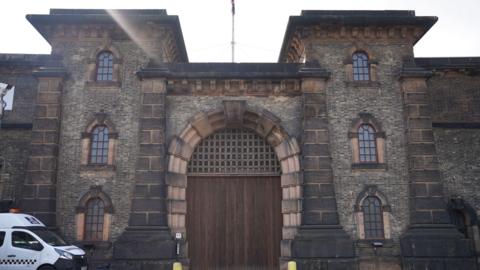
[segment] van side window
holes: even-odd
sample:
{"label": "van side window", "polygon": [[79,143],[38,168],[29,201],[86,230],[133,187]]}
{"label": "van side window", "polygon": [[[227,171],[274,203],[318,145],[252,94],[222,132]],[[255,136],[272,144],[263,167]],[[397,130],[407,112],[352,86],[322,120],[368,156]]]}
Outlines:
{"label": "van side window", "polygon": [[0,247],[3,246],[4,241],[6,233],[4,231],[0,231]]}
{"label": "van side window", "polygon": [[12,246],[14,247],[27,249],[39,251],[43,249],[43,247],[38,240],[31,235],[25,232],[19,231],[14,231],[12,234]]}

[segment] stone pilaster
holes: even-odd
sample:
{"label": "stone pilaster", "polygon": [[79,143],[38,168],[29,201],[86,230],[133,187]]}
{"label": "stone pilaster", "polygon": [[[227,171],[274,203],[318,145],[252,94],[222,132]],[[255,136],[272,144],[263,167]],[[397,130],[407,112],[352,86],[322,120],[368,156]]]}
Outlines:
{"label": "stone pilaster", "polygon": [[355,269],[354,249],[352,240],[339,224],[331,163],[326,95],[326,82],[327,76],[321,76],[321,69],[308,68],[301,71],[317,73],[319,77],[309,76],[302,80],[303,102],[303,134],[301,143],[303,162],[303,204],[302,223],[296,236],[291,245],[291,257],[296,261],[300,269]]}
{"label": "stone pilaster", "polygon": [[116,267],[123,269],[149,269],[153,267],[157,269],[168,269],[175,254],[175,245],[167,225],[165,174],[165,81],[161,79],[142,80],[139,137],[139,149],[136,167],[136,179],[133,194],[129,225],[126,230],[115,244],[114,253]]}
{"label": "stone pilaster", "polygon": [[56,68],[43,68],[33,73],[38,79],[38,84],[35,113],[33,123],[30,155],[28,160],[26,178],[24,183],[20,205],[21,211],[34,215],[51,228],[56,226],[56,185],[57,167],[61,110],[61,101],[63,82],[65,70]]}
{"label": "stone pilaster", "polygon": [[409,195],[410,207],[410,226],[401,239],[402,254],[405,267],[409,269],[475,269],[471,243],[452,226],[447,210],[443,190],[433,134],[432,120],[426,82],[431,72],[416,68],[405,68],[401,79],[406,119],[407,152],[409,163],[409,175],[410,191]]}

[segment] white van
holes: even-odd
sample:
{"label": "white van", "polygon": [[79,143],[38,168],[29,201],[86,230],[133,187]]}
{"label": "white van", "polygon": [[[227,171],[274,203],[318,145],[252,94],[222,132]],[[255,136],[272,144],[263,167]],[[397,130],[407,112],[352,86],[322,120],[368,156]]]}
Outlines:
{"label": "white van", "polygon": [[87,262],[85,252],[81,249],[75,246],[67,244],[62,238],[55,233],[48,230],[44,224],[36,218],[30,215],[15,213],[0,213],[0,270],[87,270]]}

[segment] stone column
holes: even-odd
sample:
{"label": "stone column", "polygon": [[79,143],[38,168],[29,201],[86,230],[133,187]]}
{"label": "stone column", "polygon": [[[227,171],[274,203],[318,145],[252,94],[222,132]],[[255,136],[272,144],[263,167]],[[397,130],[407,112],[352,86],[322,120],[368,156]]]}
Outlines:
{"label": "stone column", "polygon": [[126,230],[115,244],[114,251],[114,257],[116,261],[116,266],[120,269],[168,269],[175,254],[175,245],[167,225],[166,200],[166,191],[164,178],[165,174],[165,79],[144,79],[142,83],[139,136],[139,149],[136,167],[136,178],[129,224]]}
{"label": "stone column", "polygon": [[30,156],[28,161],[26,177],[22,191],[20,206],[22,211],[33,215],[37,217],[49,227],[56,227],[56,187],[57,165],[61,111],[61,101],[63,80],[65,73],[64,69],[50,68],[44,68],[33,73],[38,79],[35,115],[34,114],[30,152]]}
{"label": "stone column", "polygon": [[474,269],[473,253],[470,242],[450,223],[450,219],[446,209],[446,202],[444,197],[433,133],[430,105],[427,89],[427,80],[431,73],[417,68],[406,68],[403,72],[401,79],[405,112],[407,148],[410,192],[409,196],[410,206],[410,226],[401,239],[402,254],[405,268],[412,269]]}
{"label": "stone column", "polygon": [[298,234],[292,242],[291,254],[301,270],[308,269],[355,269],[354,251],[353,242],[340,225],[337,211],[331,162],[327,113],[326,84],[329,74],[318,68],[304,68],[299,72],[306,75],[302,80],[303,102],[303,123],[302,150],[304,178],[303,183],[303,205],[302,222]]}

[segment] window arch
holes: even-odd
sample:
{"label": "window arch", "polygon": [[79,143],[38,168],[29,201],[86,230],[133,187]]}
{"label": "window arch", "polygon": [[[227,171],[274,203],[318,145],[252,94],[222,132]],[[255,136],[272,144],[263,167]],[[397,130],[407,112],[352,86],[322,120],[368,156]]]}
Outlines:
{"label": "window arch", "polygon": [[76,210],[77,240],[82,241],[91,241],[95,242],[102,241],[108,241],[111,221],[111,216],[113,213],[113,205],[108,195],[103,191],[101,186],[92,186],[90,189],[80,200]]}
{"label": "window arch", "polygon": [[114,70],[113,60],[114,58],[112,53],[108,51],[104,51],[100,53],[99,53],[97,57],[97,61],[96,78],[97,81],[113,81],[113,68]]}
{"label": "window arch", "polygon": [[97,125],[92,131],[91,135],[90,154],[90,164],[108,164],[109,140],[109,134],[108,127],[104,125]]}
{"label": "window arch", "polygon": [[112,122],[108,118],[105,112],[102,111],[95,114],[94,118],[90,122],[90,123],[82,134],[82,155],[81,164],[85,166],[93,165],[100,169],[99,165],[108,166],[113,166],[114,164],[115,147],[118,139],[118,135]]}
{"label": "window arch", "polygon": [[390,215],[391,209],[385,197],[378,189],[376,185],[367,185],[363,191],[358,195],[355,206],[355,212],[358,235],[358,239],[387,239],[391,238],[390,225]]}
{"label": "window arch", "polygon": [[350,129],[349,134],[352,150],[352,169],[367,169],[371,168],[376,169],[386,169],[385,160],[385,133],[382,129],[380,124],[371,114],[362,112],[360,113],[358,118],[353,119]]}
{"label": "window arch", "polygon": [[356,81],[369,81],[370,79],[370,68],[368,55],[364,52],[360,51],[356,51],[358,52],[353,53],[352,58],[353,76],[353,80]]}
{"label": "window arch", "polygon": [[377,162],[377,153],[375,137],[376,130],[369,124],[361,124],[358,129],[358,133],[359,161],[362,162]]}

